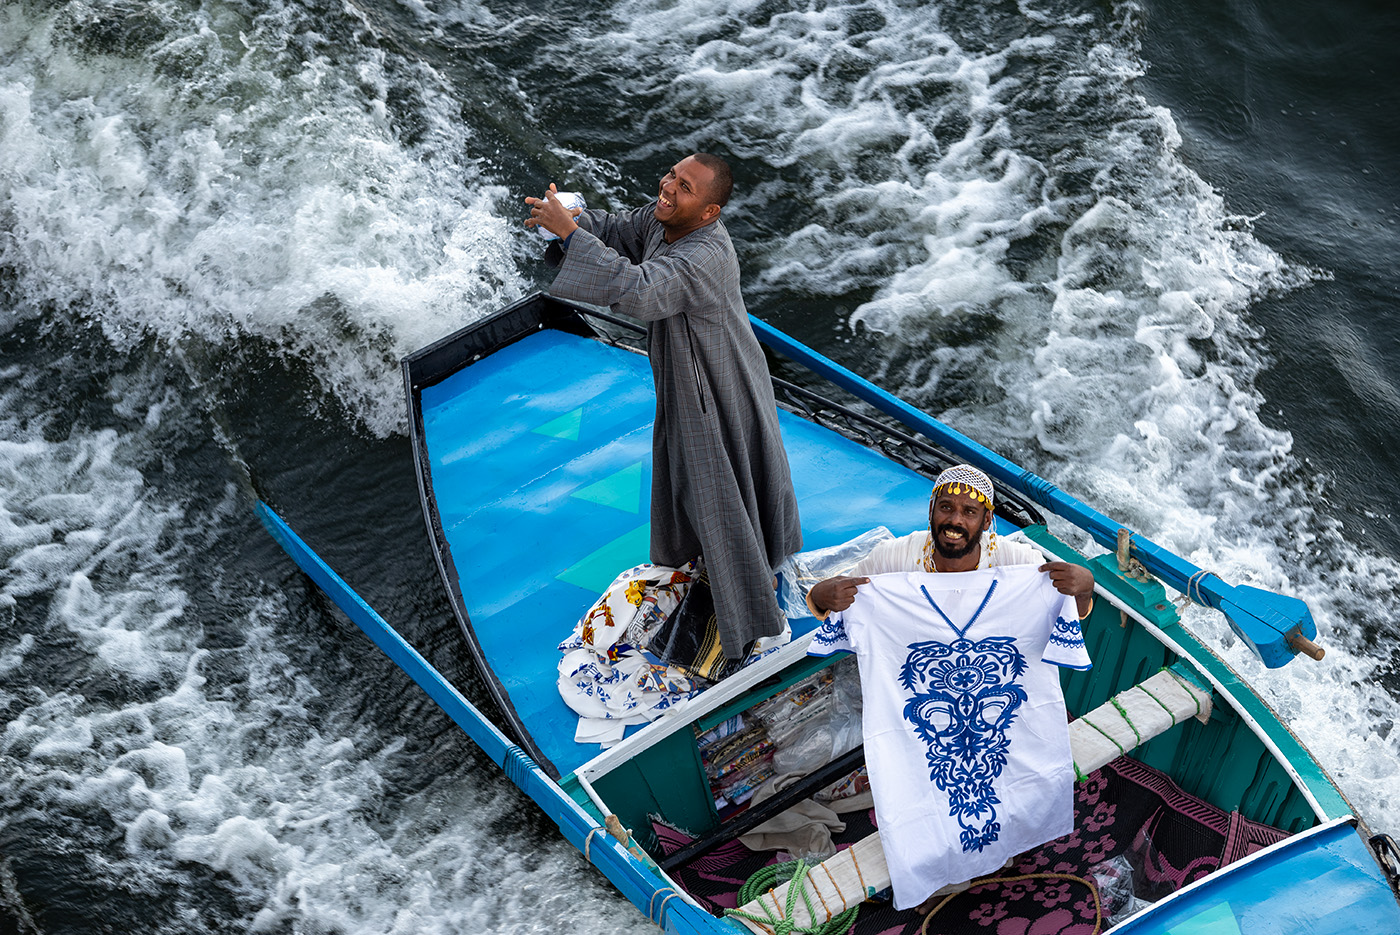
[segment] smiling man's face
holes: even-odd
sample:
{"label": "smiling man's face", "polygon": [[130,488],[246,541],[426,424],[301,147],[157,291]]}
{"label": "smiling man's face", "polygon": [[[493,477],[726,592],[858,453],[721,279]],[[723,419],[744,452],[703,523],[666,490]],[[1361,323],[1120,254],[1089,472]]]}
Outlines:
{"label": "smiling man's face", "polygon": [[991,520],[991,513],[984,505],[969,494],[945,492],[936,498],[930,509],[930,527],[936,551],[946,559],[958,559],[969,555],[980,543],[981,534],[988,528]]}
{"label": "smiling man's face", "polygon": [[719,216],[720,206],[713,201],[711,195],[715,173],[692,156],[688,156],[673,167],[660,181],[654,215],[665,229],[665,238],[668,243],[712,222]]}

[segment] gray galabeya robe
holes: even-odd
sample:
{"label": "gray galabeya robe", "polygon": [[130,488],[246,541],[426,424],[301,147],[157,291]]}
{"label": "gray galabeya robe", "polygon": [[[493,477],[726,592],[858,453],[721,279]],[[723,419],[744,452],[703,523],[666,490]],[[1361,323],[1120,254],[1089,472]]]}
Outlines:
{"label": "gray galabeya robe", "polygon": [[765,358],[750,324],[740,292],[738,260],[724,224],[718,220],[667,245],[651,204],[616,216],[596,209],[583,212],[566,254],[554,242],[545,257],[560,269],[550,292],[559,298],[602,306],[646,322],[657,401],[654,430],[650,552],[652,563],[677,566],[703,553],[714,597],[721,644],[727,658],[737,658],[751,640],[780,632],[784,622],[774,596],[772,574],[782,560],[802,547],[798,510]]}

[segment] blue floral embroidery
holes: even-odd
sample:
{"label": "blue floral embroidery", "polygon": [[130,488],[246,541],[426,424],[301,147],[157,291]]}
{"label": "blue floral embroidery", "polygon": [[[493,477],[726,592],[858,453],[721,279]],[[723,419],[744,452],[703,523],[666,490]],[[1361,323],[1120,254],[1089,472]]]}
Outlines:
{"label": "blue floral embroidery", "polygon": [[911,695],[902,713],[926,744],[931,780],[949,797],[949,814],[957,819],[962,830],[959,837],[963,852],[978,851],[998,840],[1001,828],[995,808],[1001,803],[993,784],[1007,764],[1009,744],[1007,733],[1027,695],[1017,680],[1026,672],[1026,660],[1011,637],[993,637],[971,642],[964,635],[986,606],[995,588],[995,581],[977,611],[963,628],[956,627],[924,590],[926,599],[959,637],[952,642],[924,641],[908,645],[910,652],[900,672],[900,683]]}
{"label": "blue floral embroidery", "polygon": [[1063,617],[1057,617],[1055,624],[1049,639],[1052,644],[1069,648],[1075,648],[1084,646],[1084,641],[1078,619],[1066,621]]}
{"label": "blue floral embroidery", "polygon": [[813,635],[812,642],[828,648],[835,646],[844,649],[849,648],[849,639],[844,624],[844,620],[840,618],[828,618]]}

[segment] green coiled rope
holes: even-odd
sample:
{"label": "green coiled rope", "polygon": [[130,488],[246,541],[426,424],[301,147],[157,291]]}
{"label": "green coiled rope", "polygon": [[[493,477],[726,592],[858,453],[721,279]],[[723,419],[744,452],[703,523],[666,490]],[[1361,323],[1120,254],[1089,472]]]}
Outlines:
{"label": "green coiled rope", "polygon": [[816,917],[806,885],[807,863],[801,859],[772,865],[761,868],[748,878],[739,891],[738,898],[740,906],[746,905],[790,879],[784,910],[777,915],[764,904],[764,915],[760,916],[737,909],[726,910],[726,915],[742,918],[770,928],[778,935],[841,935],[854,925],[859,909],[858,903],[814,927],[799,929],[791,919],[800,894],[811,919]]}

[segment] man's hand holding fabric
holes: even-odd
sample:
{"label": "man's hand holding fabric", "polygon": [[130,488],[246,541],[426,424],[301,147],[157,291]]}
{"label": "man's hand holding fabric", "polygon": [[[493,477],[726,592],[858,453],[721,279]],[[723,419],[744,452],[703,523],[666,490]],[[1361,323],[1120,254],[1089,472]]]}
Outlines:
{"label": "man's hand holding fabric", "polygon": [[1058,592],[1076,598],[1077,609],[1081,619],[1087,616],[1093,605],[1094,579],[1092,572],[1086,567],[1072,563],[1058,561],[1043,563],[1038,570],[1049,575],[1052,583]]}

